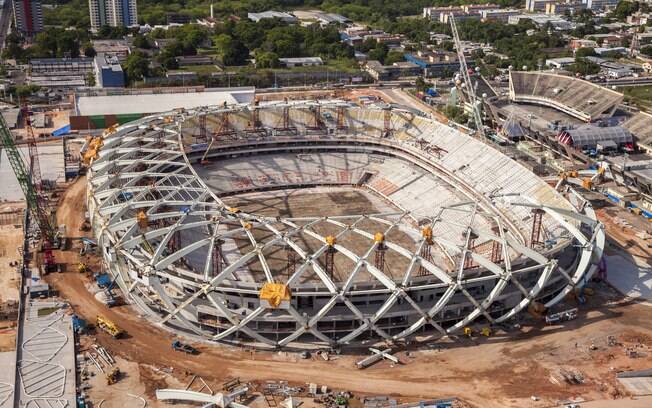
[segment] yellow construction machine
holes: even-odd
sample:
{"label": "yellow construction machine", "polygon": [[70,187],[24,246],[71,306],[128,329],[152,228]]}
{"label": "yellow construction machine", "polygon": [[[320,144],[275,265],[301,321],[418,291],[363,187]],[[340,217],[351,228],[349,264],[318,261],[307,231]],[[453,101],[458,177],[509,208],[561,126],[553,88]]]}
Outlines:
{"label": "yellow construction machine", "polygon": [[464,327],[463,332],[466,337],[471,338],[473,334],[473,332],[472,328],[467,326],[468,327]]}
{"label": "yellow construction machine", "polygon": [[106,377],[107,385],[111,385],[116,383],[119,379],[121,374],[120,369],[117,367],[113,367],[110,371],[106,373]]}
{"label": "yellow construction machine", "polygon": [[89,269],[86,263],[82,262],[81,261],[78,265],[78,272],[81,273],[85,273],[89,271]]}
{"label": "yellow construction machine", "polygon": [[124,331],[113,322],[104,316],[98,315],[96,321],[96,326],[112,336],[112,337],[117,338],[124,334]]}

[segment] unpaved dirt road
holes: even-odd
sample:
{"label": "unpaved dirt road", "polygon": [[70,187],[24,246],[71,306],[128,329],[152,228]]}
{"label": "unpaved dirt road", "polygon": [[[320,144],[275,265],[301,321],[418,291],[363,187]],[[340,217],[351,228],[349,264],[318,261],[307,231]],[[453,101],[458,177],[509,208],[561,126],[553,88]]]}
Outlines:
{"label": "unpaved dirt road", "polygon": [[[172,334],[141,318],[129,305],[108,309],[96,300],[86,287],[89,278],[70,267],[66,273],[48,275],[48,279],[71,304],[75,312],[92,322],[98,314],[104,314],[128,332],[125,339],[116,340],[103,333],[96,334],[100,343],[126,360],[148,364],[158,367],[173,367],[175,373],[191,372],[216,382],[238,376],[244,381],[285,380],[293,384],[303,385],[309,382],[366,395],[391,395],[403,400],[411,401],[428,398],[455,396],[481,407],[532,406],[547,406],[567,397],[580,395],[587,399],[619,397],[624,393],[616,383],[614,372],[622,370],[648,368],[652,362],[652,321],[649,307],[629,302],[607,287],[602,287],[581,310],[579,318],[562,326],[536,326],[513,334],[473,340],[461,340],[445,344],[443,351],[429,350],[397,354],[404,364],[392,367],[384,361],[362,372],[353,366],[360,356],[339,356],[336,360],[325,361],[318,357],[302,360],[295,355],[282,352],[252,352],[232,347],[217,345],[196,344],[202,354],[191,356],[171,350]],[[60,223],[67,223],[69,232],[78,231],[84,211],[83,203],[85,180],[80,178],[67,192],[58,214]],[[587,380],[581,385],[554,385],[549,380],[551,371],[563,366],[581,370]],[[625,344],[634,344],[649,352],[644,357],[633,359],[625,357],[621,346],[607,347],[607,338],[611,334]],[[75,263],[79,252],[74,248],[58,258]],[[529,398],[534,395],[540,397],[537,403]],[[588,350],[593,343],[597,350]]]}

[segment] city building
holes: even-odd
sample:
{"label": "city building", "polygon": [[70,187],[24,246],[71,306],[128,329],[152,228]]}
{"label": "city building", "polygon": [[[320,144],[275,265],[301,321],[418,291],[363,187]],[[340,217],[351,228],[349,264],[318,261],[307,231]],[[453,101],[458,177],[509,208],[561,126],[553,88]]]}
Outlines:
{"label": "city building", "polygon": [[14,23],[15,29],[24,36],[29,38],[42,31],[44,27],[41,0],[13,0]]}
{"label": "city building", "polygon": [[570,22],[565,20],[557,15],[550,15],[538,13],[534,13],[532,14],[524,14],[512,15],[508,17],[508,23],[516,25],[522,20],[530,20],[539,28],[549,24],[557,31],[566,31],[571,30],[576,26]]}
{"label": "city building", "polygon": [[547,59],[545,64],[550,67],[556,68],[559,69],[563,69],[575,63],[575,58],[569,57],[560,57],[562,58],[557,58]]}
{"label": "city building", "polygon": [[606,10],[611,9],[616,7],[620,0],[586,0],[586,8],[595,11]]}
{"label": "city building", "polygon": [[319,23],[322,27],[330,24],[338,24],[347,25],[351,23],[351,20],[346,17],[339,14],[332,13],[328,13],[318,10],[296,10],[291,13],[300,20],[302,24],[309,25],[315,23]]}
{"label": "city building", "polygon": [[638,33],[636,34],[638,42],[641,47],[643,46],[652,44],[652,32],[646,32],[642,33]]}
{"label": "city building", "polygon": [[525,7],[526,11],[531,12],[538,12],[545,11],[546,9],[547,4],[552,3],[559,3],[559,1],[557,0],[526,0]]}
{"label": "city building", "polygon": [[481,19],[489,21],[498,21],[507,22],[510,16],[521,14],[521,10],[513,9],[487,9],[480,11]]}
{"label": "city building", "polygon": [[97,32],[101,27],[106,25],[114,27],[121,26],[134,26],[138,24],[137,17],[137,4],[136,0],[89,0],[89,9],[91,26],[91,30]]}
{"label": "city building", "polygon": [[298,22],[298,18],[291,14],[283,12],[273,11],[266,11],[258,13],[248,13],[247,16],[250,21],[258,22],[264,19],[270,19],[277,18],[289,24],[293,24]]}
{"label": "city building", "polygon": [[251,87],[217,88],[205,88],[201,86],[187,87],[130,89],[94,89],[90,91],[78,91],[75,95],[75,109],[70,118],[71,129],[83,131],[106,128],[117,123],[122,124],[142,117],[149,114],[158,113],[180,108],[190,109],[209,104],[216,105],[248,104],[253,102],[255,94],[255,88]]}
{"label": "city building", "polygon": [[569,15],[573,15],[582,10],[586,8],[586,6],[584,3],[577,1],[571,1],[567,2],[549,2],[545,4],[545,14]]}
{"label": "city building", "polygon": [[575,51],[580,48],[595,48],[599,46],[595,40],[585,39],[571,39],[569,43],[569,48],[574,51]]}
{"label": "city building", "polygon": [[635,25],[646,25],[647,23],[650,19],[650,13],[643,13],[639,11],[637,12],[636,12],[631,15],[627,16],[626,21],[628,24]]}
{"label": "city building", "polygon": [[120,88],[125,86],[124,74],[121,66],[118,57],[104,54],[98,54],[94,59],[94,70],[96,81],[96,85],[103,88]]}
{"label": "city building", "polygon": [[290,68],[302,66],[319,66],[324,64],[324,63],[321,57],[301,57],[297,58],[279,58],[279,62],[284,66]]}
{"label": "city building", "polygon": [[74,74],[90,72],[93,68],[93,58],[38,58],[38,59],[29,59],[29,70],[31,74],[54,73],[59,73]]}
{"label": "city building", "polygon": [[129,45],[126,40],[116,39],[110,39],[106,40],[93,40],[92,45],[97,54],[115,55],[122,62],[126,60],[131,50]]}
{"label": "city building", "polygon": [[[416,65],[423,71],[420,73],[426,77],[449,77],[459,71],[460,65],[455,52],[434,51],[428,52],[420,51],[415,54],[405,54],[404,58],[408,61]],[[467,60],[468,67],[473,67],[475,63],[471,60]]]}
{"label": "city building", "polygon": [[422,71],[420,66],[412,62],[401,62],[390,65],[382,65],[379,61],[374,60],[366,62],[365,71],[377,81],[382,81],[395,80],[404,77],[409,77],[421,75]]}

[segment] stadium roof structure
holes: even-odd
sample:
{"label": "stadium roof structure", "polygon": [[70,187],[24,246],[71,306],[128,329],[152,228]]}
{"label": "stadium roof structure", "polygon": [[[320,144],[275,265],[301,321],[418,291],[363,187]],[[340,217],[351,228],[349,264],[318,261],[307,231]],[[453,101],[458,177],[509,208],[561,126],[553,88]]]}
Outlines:
{"label": "stadium roof structure", "polygon": [[[489,146],[443,124],[400,110],[353,108],[339,102],[331,104],[311,101],[178,110],[144,118],[108,131],[89,169],[87,202],[93,227],[107,268],[122,290],[150,319],[169,328],[219,341],[285,348],[294,344],[344,345],[373,336],[384,341],[402,341],[431,330],[436,337],[455,332],[481,317],[490,323],[507,322],[536,299],[550,308],[590,279],[602,254],[605,234],[590,204],[572,190],[562,195],[519,164]],[[311,217],[266,216],[228,206],[198,171],[208,152],[219,166],[226,166],[227,158],[248,157],[234,162],[247,164],[257,158],[282,154],[292,165],[285,167],[280,160],[267,159],[283,176],[276,179],[256,163],[249,167],[252,191],[263,192],[312,184],[297,165],[318,174],[319,185],[352,185],[367,188],[394,204],[396,211]],[[229,120],[231,131],[211,149],[183,142],[204,119],[209,123]],[[360,180],[355,182],[350,173],[330,165],[325,155],[369,155],[368,163],[393,173],[373,175],[363,166]],[[268,283],[286,285],[291,300],[276,308],[258,299]],[[314,133],[313,120],[326,110],[342,118],[322,133]],[[337,279],[322,262],[328,252],[350,263]],[[378,260],[385,252],[402,260],[403,269],[391,276]],[[295,260],[295,269],[273,267],[280,252]],[[405,231],[413,240],[410,245],[393,237],[392,231]],[[261,133],[250,134],[251,116],[259,119]],[[328,226],[332,239],[318,232],[317,225]],[[356,242],[357,249],[346,243],[345,236]],[[239,279],[252,274],[254,280]],[[406,163],[395,167],[393,161]]]}
{"label": "stadium roof structure", "polygon": [[515,102],[528,103],[551,107],[584,121],[589,122],[604,117],[610,117],[623,99],[623,94],[578,78],[550,73],[540,72],[510,71],[509,91],[511,100]]}
{"label": "stadium roof structure", "polygon": [[639,112],[634,115],[622,123],[622,127],[629,130],[635,137],[639,146],[646,149],[648,152],[652,153],[652,115],[645,112]]}
{"label": "stadium roof structure", "polygon": [[614,126],[604,127],[587,124],[576,128],[566,130],[560,134],[559,139],[562,143],[579,147],[593,148],[600,144],[604,146],[615,147],[633,143],[633,139],[632,135],[626,128],[619,126]]}

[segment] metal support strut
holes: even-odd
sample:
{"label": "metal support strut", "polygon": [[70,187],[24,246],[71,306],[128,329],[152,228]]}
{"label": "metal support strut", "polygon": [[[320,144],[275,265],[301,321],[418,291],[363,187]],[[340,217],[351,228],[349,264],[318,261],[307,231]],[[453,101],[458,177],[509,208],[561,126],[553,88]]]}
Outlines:
{"label": "metal support strut", "polygon": [[336,242],[335,236],[327,236],[325,238],[328,248],[325,253],[325,270],[327,275],[333,280],[334,264],[334,256],[337,251],[334,246]]}
{"label": "metal support strut", "polygon": [[384,116],[384,121],[383,132],[382,137],[388,138],[392,136],[393,130],[391,126],[391,108],[387,107],[387,108],[383,109],[384,113],[383,118]]}
{"label": "metal support strut", "polygon": [[[469,235],[468,251],[472,251],[476,248],[475,242],[478,237],[479,236],[475,233],[471,231]],[[464,265],[464,269],[468,269],[472,268],[476,266],[472,258],[469,253],[465,254]]]}
{"label": "metal support strut", "polygon": [[542,218],[544,210],[538,208],[532,209],[533,218],[531,234],[530,245],[532,247],[542,243],[540,240],[541,236]]}
{"label": "metal support strut", "polygon": [[377,244],[375,252],[375,256],[374,265],[379,271],[384,272],[385,260],[385,254],[387,247],[385,244],[385,238],[384,234],[379,232],[374,235],[374,240]]}
{"label": "metal support strut", "polygon": [[339,106],[337,107],[336,116],[336,122],[337,130],[343,130],[347,128],[346,124],[345,123],[345,107],[343,106]]}

